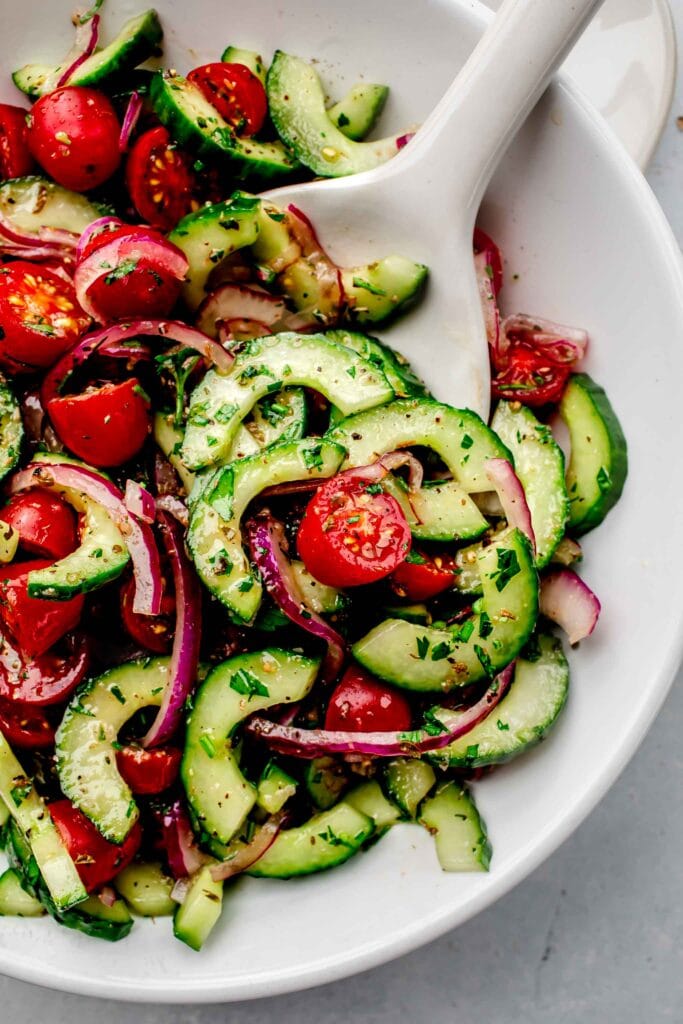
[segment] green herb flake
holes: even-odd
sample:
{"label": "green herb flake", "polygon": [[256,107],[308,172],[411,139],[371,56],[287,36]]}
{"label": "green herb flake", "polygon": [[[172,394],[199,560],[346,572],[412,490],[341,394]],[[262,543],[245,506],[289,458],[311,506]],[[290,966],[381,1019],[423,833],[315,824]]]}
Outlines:
{"label": "green herb flake", "polygon": [[15,807],[19,808],[23,802],[31,793],[33,786],[32,781],[27,777],[20,777],[13,780],[14,784],[9,792]]}
{"label": "green herb flake", "polygon": [[479,744],[472,744],[467,747],[465,752],[468,759],[474,759],[478,756],[479,750]]}
{"label": "green herb flake", "polygon": [[118,685],[113,685],[109,687],[109,691],[115,698],[120,704],[125,705],[126,699]]}
{"label": "green herb flake", "polygon": [[309,470],[320,468],[323,464],[323,460],[321,452],[322,448],[322,444],[318,443],[302,448],[302,455],[304,463]]}
{"label": "green herb flake", "polygon": [[504,723],[502,720],[498,719],[496,724],[499,731],[509,731],[509,727],[510,728],[508,723]]}
{"label": "green herb flake", "polygon": [[412,550],[406,555],[405,562],[409,564],[417,564],[421,565],[426,564],[428,560],[422,555],[418,551]]}
{"label": "green herb flake", "polygon": [[516,552],[513,549],[497,548],[497,570],[491,574],[491,579],[495,580],[496,588],[498,592],[502,592],[513,577],[514,578],[521,571]]}
{"label": "green herb flake", "polygon": [[239,582],[237,589],[238,591],[243,593],[248,592],[253,589],[254,583],[254,578],[247,578]]}
{"label": "green herb flake", "polygon": [[342,111],[337,118],[337,124],[339,128],[347,127],[350,123],[350,120],[347,115]]}
{"label": "green herb flake", "polygon": [[492,678],[495,673],[491,659],[487,652],[479,645],[475,643],[474,647],[474,651],[487,677]]}
{"label": "green herb flake", "polygon": [[136,269],[140,261],[134,258],[130,258],[123,261],[119,264],[108,274],[104,278],[105,285],[111,285],[119,280],[124,279],[132,274]]}
{"label": "green herb flake", "polygon": [[245,669],[240,669],[230,677],[229,687],[241,695],[247,696],[249,700],[256,696],[261,696],[270,697],[269,690],[256,676]]}
{"label": "green herb flake", "polygon": [[451,653],[451,647],[449,643],[445,642],[441,642],[433,646],[431,656],[431,660],[434,661],[445,660]]}
{"label": "green herb flake", "polygon": [[360,289],[368,291],[371,294],[380,297],[385,297],[387,294],[386,290],[379,288],[371,283],[358,277],[353,277],[353,286]]}
{"label": "green herb flake", "polygon": [[430,642],[428,636],[425,636],[416,638],[417,653],[419,658],[423,661],[425,659],[430,646]]}
{"label": "green herb flake", "polygon": [[469,449],[473,446],[474,442],[471,436],[465,433],[462,438],[460,447],[465,450]]}
{"label": "green herb flake", "polygon": [[214,759],[216,752],[216,747],[211,737],[207,734],[202,734],[199,739],[199,744],[210,759]]}
{"label": "green herb flake", "polygon": [[489,615],[485,610],[482,610],[479,623],[479,638],[485,639],[490,635],[494,627]]}

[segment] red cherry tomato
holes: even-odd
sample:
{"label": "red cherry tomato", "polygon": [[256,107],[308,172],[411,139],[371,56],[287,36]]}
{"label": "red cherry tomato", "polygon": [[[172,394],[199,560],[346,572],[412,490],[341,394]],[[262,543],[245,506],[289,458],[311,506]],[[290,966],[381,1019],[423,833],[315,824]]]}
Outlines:
{"label": "red cherry tomato", "polygon": [[33,659],[27,659],[5,638],[0,638],[0,699],[33,706],[46,706],[64,701],[83,679],[89,664],[89,653],[87,645],[83,639],[76,641],[70,654],[60,655],[50,651]]}
{"label": "red cherry tomato", "polygon": [[231,63],[215,62],[198,67],[188,74],[188,80],[198,87],[223,118],[234,128],[238,136],[251,136],[257,133],[263,125],[267,114],[267,99],[265,90],[260,80],[244,65]]}
{"label": "red cherry tomato", "polygon": [[333,693],[328,706],[325,719],[325,729],[357,732],[380,731],[405,731],[410,729],[412,722],[412,710],[405,696],[397,690],[373,677],[358,666],[352,665],[346,671]]}
{"label": "red cherry tomato", "polygon": [[45,559],[0,566],[0,618],[26,658],[36,658],[43,654],[64,635],[76,627],[81,617],[84,600],[82,595],[63,601],[50,600],[28,597],[28,572],[48,567],[53,563]]}
{"label": "red cherry tomato", "polygon": [[9,179],[30,174],[34,166],[33,159],[28,144],[27,117],[28,111],[22,108],[7,104],[0,104],[0,178]]}
{"label": "red cherry tomato", "polygon": [[76,191],[88,191],[107,181],[118,168],[120,161],[119,141],[121,126],[110,100],[102,93],[94,89],[74,86],[66,86],[42,96],[34,105],[28,119],[28,140],[30,149],[37,162],[58,184]]}
{"label": "red cherry tomato", "polygon": [[503,265],[500,250],[494,241],[485,232],[476,227],[474,233],[473,245],[475,254],[485,251],[487,258],[487,265],[491,271],[491,278],[494,295],[499,293],[503,284]]}
{"label": "red cherry tomato", "polygon": [[135,823],[125,840],[120,846],[106,840],[88,818],[67,799],[62,799],[48,804],[49,812],[60,835],[77,868],[80,877],[88,892],[93,892],[112,880],[133,858],[139,849],[142,838],[142,831],[139,821]]}
{"label": "red cherry tomato", "polygon": [[28,262],[18,261],[0,266],[0,364],[13,372],[30,371],[51,366],[62,354],[74,346],[80,336],[90,323],[90,319],[79,306],[73,286],[48,269]]}
{"label": "red cherry tomato", "polygon": [[389,575],[405,558],[411,546],[411,533],[397,500],[381,491],[375,493],[375,487],[349,470],[332,478],[320,486],[307,506],[298,534],[297,543],[299,553],[310,573],[321,582],[331,586],[346,587],[372,583]]}
{"label": "red cherry tomato", "polygon": [[[154,259],[137,257],[125,259],[88,288],[88,295],[107,320],[146,318],[161,318],[167,315],[176,303],[181,290],[181,282],[167,273]],[[160,233],[152,229],[128,225],[122,225],[109,229],[105,228],[91,237],[82,254],[82,260],[118,238],[152,237],[168,242]],[[108,269],[110,264],[106,263],[103,269]],[[140,247],[144,251],[144,242]]]}
{"label": "red cherry tomato", "polygon": [[157,795],[170,787],[177,780],[182,753],[179,748],[165,747],[149,750],[127,745],[117,752],[117,765],[122,776],[134,794],[145,795]]}
{"label": "red cherry tomato", "polygon": [[199,182],[190,156],[177,148],[166,128],[159,126],[148,131],[137,139],[128,158],[126,170],[126,181],[131,200],[141,218],[147,223],[163,231],[170,231],[183,217],[197,209],[199,205],[196,197],[199,191]]}
{"label": "red cherry tomato", "polygon": [[143,446],[151,426],[150,402],[135,377],[119,383],[108,383],[100,387],[89,389],[82,393],[53,399],[48,403],[47,412],[61,440],[70,451],[93,466],[106,467],[121,465],[135,456]]}
{"label": "red cherry tomato", "polygon": [[572,369],[571,364],[554,362],[547,355],[524,342],[517,342],[512,344],[505,356],[506,367],[493,372],[491,387],[493,396],[535,407],[559,402]]}
{"label": "red cherry tomato", "polygon": [[37,707],[23,705],[17,702],[0,699],[0,730],[12,747],[31,750],[48,748],[54,744],[55,731],[42,709]]}
{"label": "red cherry tomato", "polygon": [[75,514],[70,506],[60,498],[44,489],[37,488],[13,496],[4,509],[0,509],[0,519],[10,525],[19,535],[21,548],[30,553],[58,560],[74,551],[78,545],[77,522]]}
{"label": "red cherry tomato", "polygon": [[438,555],[431,557],[413,550],[405,561],[392,574],[391,583],[393,588],[399,596],[415,601],[427,600],[452,587],[458,570],[452,557],[448,555]]}
{"label": "red cherry tomato", "polygon": [[133,602],[135,590],[135,580],[131,577],[122,586],[120,596],[121,617],[125,629],[134,640],[143,647],[155,653],[162,654],[169,652],[172,643],[174,626],[175,598],[164,590],[161,603],[161,616],[142,615],[133,611]]}

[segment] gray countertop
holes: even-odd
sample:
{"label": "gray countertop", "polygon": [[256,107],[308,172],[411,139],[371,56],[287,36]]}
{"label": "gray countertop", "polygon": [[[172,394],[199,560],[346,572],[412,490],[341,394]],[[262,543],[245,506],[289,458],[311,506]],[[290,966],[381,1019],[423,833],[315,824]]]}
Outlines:
{"label": "gray countertop", "polygon": [[[397,1021],[436,1024],[487,1022],[497,1024],[645,1024],[683,1021],[683,811],[682,790],[683,675],[681,671],[667,702],[641,749],[603,802],[559,851],[513,892],[473,920],[423,949],[369,973],[307,992],[218,1009],[218,1016],[235,1024],[297,1024],[304,1019],[323,1024],[393,1024]],[[38,1020],[56,1024],[208,1024],[216,1018],[217,1008],[134,1006],[55,993],[0,977],[1,1019],[24,1024]],[[683,76],[679,75],[676,99],[667,130],[647,175],[679,238],[683,243],[683,133],[676,129],[675,114],[683,114]],[[683,39],[683,0],[673,0],[679,39]]]}

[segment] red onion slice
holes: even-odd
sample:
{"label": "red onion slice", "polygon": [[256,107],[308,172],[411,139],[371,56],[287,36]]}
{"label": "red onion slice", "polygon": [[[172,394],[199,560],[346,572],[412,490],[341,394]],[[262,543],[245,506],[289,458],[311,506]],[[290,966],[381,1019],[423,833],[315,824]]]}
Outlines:
{"label": "red onion slice", "polygon": [[254,285],[249,286],[233,283],[227,283],[222,285],[208,296],[200,307],[196,322],[197,328],[210,337],[217,337],[217,323],[238,320],[255,321],[265,326],[269,333],[276,333],[276,329],[288,312],[283,300]]}
{"label": "red onion slice", "polygon": [[76,251],[76,259],[80,260],[86,247],[94,236],[109,229],[111,225],[111,230],[123,226],[123,222],[118,217],[111,215],[107,215],[97,219],[89,224],[82,233],[79,239]]}
{"label": "red onion slice", "polygon": [[308,633],[324,641],[327,645],[327,654],[322,667],[321,679],[326,683],[335,679],[343,667],[346,656],[346,644],[343,638],[316,613],[306,607],[293,574],[291,566],[283,551],[285,541],[283,525],[269,516],[250,521],[247,529],[252,558],[258,568],[267,591],[286,616],[295,624]]}
{"label": "red onion slice", "polygon": [[154,523],[156,516],[156,503],[154,498],[150,492],[143,486],[136,481],[129,479],[126,482],[124,499],[126,507],[130,512],[143,522],[150,524]]}
{"label": "red onion slice", "polygon": [[519,529],[529,539],[535,556],[536,550],[536,541],[529,508],[523,487],[510,462],[504,459],[487,459],[485,466],[486,475],[498,493],[504,514],[509,526]]}
{"label": "red onion slice", "polygon": [[104,906],[110,908],[114,906],[117,900],[117,895],[114,889],[110,886],[104,886],[98,894],[98,897]]}
{"label": "red onion slice", "polygon": [[186,701],[196,683],[201,639],[201,593],[197,575],[185,552],[183,530],[171,515],[163,511],[158,514],[159,528],[172,570],[175,590],[176,610],[175,632],[166,688],[157,716],[142,742],[144,747],[158,746],[168,741],[176,731],[181,722]]}
{"label": "red onion slice", "polygon": [[323,754],[343,754],[356,753],[379,757],[411,756],[418,757],[425,753],[442,748],[470,731],[490,714],[508,690],[514,675],[514,661],[494,678],[486,692],[478,702],[448,721],[449,711],[440,708],[440,718],[444,726],[444,732],[436,735],[421,728],[410,733],[392,732],[370,732],[366,733],[322,730],[308,730],[279,724],[262,717],[253,717],[246,727],[247,732],[264,740],[270,748],[281,753],[305,759],[311,759]]}
{"label": "red onion slice", "polygon": [[[42,226],[35,232],[19,231],[7,216],[0,212],[0,234],[12,244],[22,255],[26,255],[25,249],[45,249],[52,250],[52,259],[59,255],[55,250],[66,250],[69,254],[77,247],[79,236],[67,230]],[[1,247],[9,249],[10,245]]]}
{"label": "red onion slice", "polygon": [[[292,236],[301,249],[303,255],[315,269],[315,275],[320,287],[321,294],[334,297],[331,301],[336,308],[336,313],[340,314],[346,303],[342,280],[341,270],[331,259],[321,244],[312,223],[303,211],[293,204],[287,206],[286,221]],[[317,325],[320,329],[320,320]]]}
{"label": "red onion slice", "polygon": [[568,567],[577,562],[581,561],[583,557],[583,552],[581,546],[577,541],[565,536],[561,540],[553,553],[551,560],[554,563],[563,565]]}
{"label": "red onion slice", "polygon": [[409,466],[408,484],[409,492],[414,493],[420,490],[423,481],[424,471],[423,466],[415,456],[410,452],[399,450],[387,454],[379,458],[378,463],[384,470],[391,471],[404,465]]}
{"label": "red onion slice", "polygon": [[178,497],[172,494],[163,494],[156,498],[156,505],[157,509],[167,512],[175,518],[183,527],[187,529],[189,522],[189,512],[184,502]]}
{"label": "red onion slice", "polygon": [[574,645],[591,634],[596,626],[601,610],[601,604],[597,597],[579,576],[570,569],[561,569],[550,573],[542,579],[540,591],[540,612],[561,627],[567,634],[570,644]]}
{"label": "red onion slice", "polygon": [[566,326],[543,318],[534,317],[523,314],[515,314],[505,318],[502,324],[502,331],[508,340],[525,341],[536,349],[542,349],[545,354],[556,362],[572,364],[581,360],[585,355],[589,340],[588,334],[585,330]]}
{"label": "red onion slice", "polygon": [[214,881],[224,881],[247,870],[261,858],[273,844],[281,828],[285,815],[281,812],[272,816],[257,830],[249,843],[237,850],[235,854],[228,859],[210,868],[210,872]]}
{"label": "red onion slice", "polygon": [[99,14],[95,14],[85,22],[78,22],[76,29],[76,35],[73,49],[65,59],[66,66],[64,70],[59,76],[54,86],[48,90],[56,89],[66,84],[75,72],[93,53],[97,45],[99,37],[100,18]]}
{"label": "red onion slice", "polygon": [[481,252],[474,256],[475,272],[478,286],[488,343],[491,350],[491,358],[495,367],[503,357],[508,347],[507,335],[501,329],[500,315],[490,272],[490,266],[486,252]]}
{"label": "red onion slice", "polygon": [[405,147],[414,137],[416,133],[414,132],[408,132],[402,135],[401,135],[396,138],[396,146],[399,151]]}
{"label": "red onion slice", "polygon": [[143,108],[143,99],[135,89],[131,94],[126,110],[119,139],[119,151],[124,154],[128,149],[131,137],[134,131]]}
{"label": "red onion slice", "polygon": [[187,809],[181,800],[177,798],[169,808],[151,808],[160,830],[160,845],[166,856],[173,877],[178,880],[184,879],[196,873],[206,863],[207,858],[198,847]]}
{"label": "red onion slice", "polygon": [[62,486],[79,491],[100,504],[109,512],[122,534],[132,559],[135,581],[133,610],[141,614],[155,616],[161,614],[162,582],[159,555],[151,528],[131,514],[125,506],[121,492],[107,479],[88,468],[70,463],[42,463],[38,459],[12,477],[9,486],[10,493],[15,494],[34,487],[47,487]]}

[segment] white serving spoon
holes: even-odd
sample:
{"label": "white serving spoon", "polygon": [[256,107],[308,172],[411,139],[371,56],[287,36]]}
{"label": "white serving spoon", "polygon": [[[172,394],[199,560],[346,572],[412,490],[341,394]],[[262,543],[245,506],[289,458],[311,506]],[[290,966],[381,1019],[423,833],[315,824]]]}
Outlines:
{"label": "white serving spoon", "polygon": [[439,396],[457,407],[473,409],[488,418],[490,385],[487,343],[480,300],[473,267],[472,238],[476,215],[486,188],[502,154],[602,0],[506,0],[453,84],[411,142],[392,160],[376,169],[353,176],[280,188],[267,194],[280,206],[295,202],[310,218],[323,242],[340,265],[358,265],[396,253],[430,266],[428,294],[416,308],[391,329],[390,342],[410,360]]}

